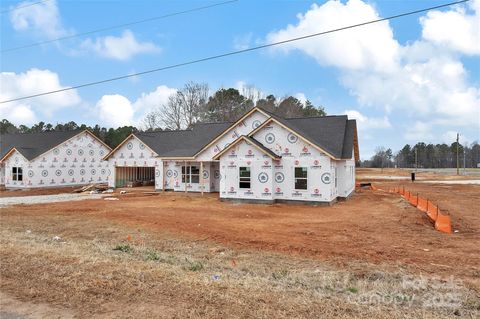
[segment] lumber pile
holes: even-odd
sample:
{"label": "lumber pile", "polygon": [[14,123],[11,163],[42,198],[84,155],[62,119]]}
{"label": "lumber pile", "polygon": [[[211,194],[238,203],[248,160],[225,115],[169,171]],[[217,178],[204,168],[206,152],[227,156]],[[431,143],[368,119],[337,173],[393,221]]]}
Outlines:
{"label": "lumber pile", "polygon": [[106,191],[108,189],[108,185],[106,184],[89,184],[77,189],[73,190],[73,193],[94,192],[99,193]]}

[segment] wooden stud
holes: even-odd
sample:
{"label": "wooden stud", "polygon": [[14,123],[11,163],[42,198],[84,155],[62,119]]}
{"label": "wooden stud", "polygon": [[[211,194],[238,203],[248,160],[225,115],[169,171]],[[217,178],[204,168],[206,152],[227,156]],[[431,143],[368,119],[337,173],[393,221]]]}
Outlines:
{"label": "wooden stud", "polygon": [[200,162],[200,170],[199,174],[201,175],[199,176],[200,180],[201,194],[203,197],[204,193],[204,189],[203,186],[204,186],[203,175],[203,162],[204,161]]}
{"label": "wooden stud", "polygon": [[[187,193],[187,163],[188,162],[184,161],[185,171],[185,184],[184,182],[185,186],[184,187],[185,193]],[[182,171],[181,173],[183,173]]]}

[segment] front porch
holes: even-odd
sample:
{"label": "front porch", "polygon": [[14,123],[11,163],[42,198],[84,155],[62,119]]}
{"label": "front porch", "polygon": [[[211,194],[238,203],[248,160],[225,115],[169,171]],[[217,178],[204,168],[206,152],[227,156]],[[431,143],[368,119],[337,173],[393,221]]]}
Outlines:
{"label": "front porch", "polygon": [[165,161],[163,166],[164,186],[164,190],[172,190],[176,192],[186,192],[210,193],[219,191],[220,173],[218,161],[203,161],[171,160],[169,161]]}

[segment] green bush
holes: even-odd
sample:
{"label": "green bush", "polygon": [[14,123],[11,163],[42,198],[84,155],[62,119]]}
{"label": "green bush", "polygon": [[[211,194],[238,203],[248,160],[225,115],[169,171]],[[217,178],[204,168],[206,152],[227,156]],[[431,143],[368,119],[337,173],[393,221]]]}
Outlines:
{"label": "green bush", "polygon": [[113,250],[118,251],[124,252],[125,253],[129,253],[133,251],[133,249],[130,245],[121,243],[123,244],[119,244],[114,247]]}

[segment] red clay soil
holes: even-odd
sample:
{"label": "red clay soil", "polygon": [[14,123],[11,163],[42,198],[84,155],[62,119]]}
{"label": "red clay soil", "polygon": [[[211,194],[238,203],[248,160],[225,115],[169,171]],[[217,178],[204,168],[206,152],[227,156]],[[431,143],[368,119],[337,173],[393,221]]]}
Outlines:
{"label": "red clay soil", "polygon": [[162,193],[157,196],[147,196],[140,193],[129,195],[118,195],[119,201],[89,200],[73,205],[67,202],[27,206],[15,206],[2,209],[0,216],[17,215],[36,219],[39,223],[52,221],[56,215],[67,215],[83,216],[94,224],[107,219],[141,228],[149,229],[196,240],[207,240],[239,248],[268,250],[311,257],[341,263],[356,260],[397,266],[402,264],[411,269],[426,273],[442,275],[454,275],[468,279],[478,278],[480,271],[479,241],[480,237],[480,185],[451,185],[447,188],[425,184],[415,184],[416,190],[430,194],[431,199],[436,200],[452,214],[453,227],[460,231],[452,235],[443,234],[435,230],[427,217],[396,195],[361,189],[348,201],[325,207],[280,204],[270,205],[240,204],[220,202],[216,195]]}
{"label": "red clay soil", "polygon": [[23,196],[46,195],[50,195],[64,193],[70,193],[74,190],[79,188],[79,186],[75,186],[71,187],[59,187],[43,188],[21,189],[5,190],[7,189],[0,189],[0,198],[5,197],[18,197]]}

